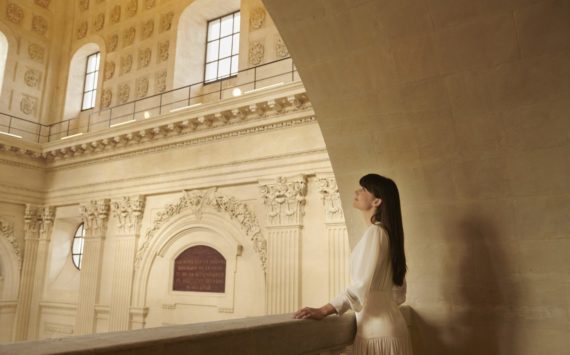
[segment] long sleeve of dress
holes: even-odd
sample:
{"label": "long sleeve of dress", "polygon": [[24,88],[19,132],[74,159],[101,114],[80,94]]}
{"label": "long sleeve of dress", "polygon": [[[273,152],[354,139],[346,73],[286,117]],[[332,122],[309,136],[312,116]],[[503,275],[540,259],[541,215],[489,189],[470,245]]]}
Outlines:
{"label": "long sleeve of dress", "polygon": [[407,288],[407,283],[405,278],[402,285],[403,286],[398,286],[394,285],[392,289],[392,297],[394,301],[397,305],[400,305],[405,302],[406,298]]}
{"label": "long sleeve of dress", "polygon": [[380,252],[380,242],[382,229],[372,225],[366,231],[362,238],[352,252],[350,262],[351,284],[330,302],[340,315],[351,309],[357,312],[361,310],[365,303],[367,294],[375,271]]}

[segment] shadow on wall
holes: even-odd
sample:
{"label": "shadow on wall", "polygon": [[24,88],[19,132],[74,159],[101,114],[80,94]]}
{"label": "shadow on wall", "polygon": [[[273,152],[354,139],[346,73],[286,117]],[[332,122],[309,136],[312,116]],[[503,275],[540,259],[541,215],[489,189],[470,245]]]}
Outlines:
{"label": "shadow on wall", "polygon": [[[513,268],[505,257],[504,241],[509,237],[497,233],[493,223],[474,215],[459,222],[455,231],[450,231],[444,251],[440,258],[435,257],[446,274],[440,285],[446,285],[438,291],[440,303],[432,306],[437,308],[437,312],[430,312],[428,304],[424,317],[423,307],[418,307],[412,312],[413,322],[411,332],[415,355],[442,355],[519,354],[517,343],[517,324],[514,315],[518,302],[518,294]],[[430,313],[439,316],[429,318]]]}

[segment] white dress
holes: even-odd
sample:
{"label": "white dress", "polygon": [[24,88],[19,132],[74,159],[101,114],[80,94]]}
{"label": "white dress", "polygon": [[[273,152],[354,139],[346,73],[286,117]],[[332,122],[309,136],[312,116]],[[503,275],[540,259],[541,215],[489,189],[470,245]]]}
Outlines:
{"label": "white dress", "polygon": [[389,238],[386,230],[379,224],[372,224],[366,231],[351,253],[350,269],[351,282],[349,287],[330,302],[340,315],[350,309],[356,311],[357,331],[353,346],[353,355],[412,355],[412,349],[407,326],[398,306],[405,301],[406,283],[399,287],[393,285],[389,246]]}

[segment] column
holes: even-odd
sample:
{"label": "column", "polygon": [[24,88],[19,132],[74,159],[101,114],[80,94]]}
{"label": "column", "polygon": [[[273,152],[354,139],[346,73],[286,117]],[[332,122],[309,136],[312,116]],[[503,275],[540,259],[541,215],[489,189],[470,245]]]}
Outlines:
{"label": "column", "polygon": [[99,288],[103,243],[106,234],[109,209],[109,199],[102,199],[104,200],[92,201],[88,204],[80,205],[80,212],[85,228],[86,233],[84,242],[83,255],[80,280],[79,295],[76,319],[75,332],[76,335],[89,334],[93,333],[95,329],[95,305],[97,301]]}
{"label": "column", "polygon": [[329,298],[335,297],[341,290],[345,289],[349,281],[349,266],[350,250],[347,232],[337,184],[333,175],[322,175],[317,177],[317,183],[319,191],[324,206],[325,218],[325,225],[329,251],[328,255],[329,275]]}
{"label": "column", "polygon": [[267,238],[268,256],[267,283],[267,314],[278,314],[292,312],[298,309],[300,305],[300,292],[301,276],[300,262],[302,221],[304,213],[304,207],[306,200],[307,185],[305,175],[289,178],[279,177],[277,181],[260,185],[261,191],[267,211],[267,226],[268,234]]}
{"label": "column", "polygon": [[142,217],[144,209],[144,196],[135,196],[133,197],[125,197],[112,203],[112,212],[115,222],[115,229],[113,233],[113,244],[115,255],[111,294],[111,299],[109,321],[109,331],[130,330],[130,311],[132,290],[134,273],[134,261],[136,250],[136,244],[140,234],[140,229]]}

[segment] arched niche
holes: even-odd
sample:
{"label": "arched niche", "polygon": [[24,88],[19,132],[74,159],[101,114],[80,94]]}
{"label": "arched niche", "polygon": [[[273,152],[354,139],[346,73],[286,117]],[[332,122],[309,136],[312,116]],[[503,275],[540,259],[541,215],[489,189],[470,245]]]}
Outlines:
{"label": "arched niche", "polygon": [[176,88],[196,83],[203,81],[204,76],[205,56],[207,29],[207,21],[217,18],[240,9],[240,0],[198,0],[191,3],[182,13],[178,19],[177,26],[177,38],[173,80],[173,87]]}
{"label": "arched niche", "polygon": [[0,219],[0,277],[2,277],[2,281],[0,284],[0,300],[16,300],[18,295],[19,282],[20,278],[21,258],[21,254],[15,238],[13,226],[5,220]]}

